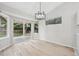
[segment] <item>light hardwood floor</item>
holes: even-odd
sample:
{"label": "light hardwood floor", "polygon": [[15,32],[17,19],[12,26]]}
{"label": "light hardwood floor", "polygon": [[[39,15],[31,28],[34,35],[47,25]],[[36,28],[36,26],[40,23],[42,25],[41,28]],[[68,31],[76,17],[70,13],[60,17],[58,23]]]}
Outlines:
{"label": "light hardwood floor", "polygon": [[48,41],[36,40],[30,40],[29,42],[25,42],[19,43],[14,45],[9,48],[8,48],[5,50],[0,52],[0,55],[5,56],[70,56],[74,55],[74,50],[71,48],[66,47],[55,44],[47,42]]}

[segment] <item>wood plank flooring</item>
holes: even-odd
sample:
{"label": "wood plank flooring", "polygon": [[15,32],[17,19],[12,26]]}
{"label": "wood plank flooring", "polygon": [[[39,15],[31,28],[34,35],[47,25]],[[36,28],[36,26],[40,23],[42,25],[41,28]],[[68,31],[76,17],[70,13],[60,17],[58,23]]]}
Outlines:
{"label": "wood plank flooring", "polygon": [[48,41],[36,40],[30,40],[29,42],[25,42],[19,43],[14,45],[9,48],[8,48],[5,50],[0,52],[0,55],[3,56],[73,56],[74,54],[74,50],[71,48],[69,48],[55,44],[47,42]]}

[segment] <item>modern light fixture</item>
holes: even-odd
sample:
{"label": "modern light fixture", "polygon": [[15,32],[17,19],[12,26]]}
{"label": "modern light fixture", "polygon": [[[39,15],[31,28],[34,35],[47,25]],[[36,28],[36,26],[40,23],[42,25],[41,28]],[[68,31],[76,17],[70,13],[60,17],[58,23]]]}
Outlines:
{"label": "modern light fixture", "polygon": [[44,11],[41,11],[41,2],[40,2],[39,6],[39,10],[36,14],[35,12],[35,19],[38,20],[45,20],[46,19],[46,15]]}

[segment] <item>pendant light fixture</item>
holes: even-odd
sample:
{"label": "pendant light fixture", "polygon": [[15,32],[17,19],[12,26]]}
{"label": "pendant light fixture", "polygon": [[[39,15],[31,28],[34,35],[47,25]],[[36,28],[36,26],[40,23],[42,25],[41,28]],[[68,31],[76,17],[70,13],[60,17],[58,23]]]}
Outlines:
{"label": "pendant light fixture", "polygon": [[35,19],[38,20],[45,20],[46,19],[46,15],[44,11],[41,10],[41,1],[39,4],[39,10],[36,14],[35,12]]}

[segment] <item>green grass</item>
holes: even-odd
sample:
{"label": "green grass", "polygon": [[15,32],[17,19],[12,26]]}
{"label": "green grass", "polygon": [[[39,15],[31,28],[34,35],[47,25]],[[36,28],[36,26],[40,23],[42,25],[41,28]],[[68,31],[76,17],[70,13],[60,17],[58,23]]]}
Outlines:
{"label": "green grass", "polygon": [[20,36],[24,34],[21,32],[16,33],[15,31],[14,36]]}
{"label": "green grass", "polygon": [[6,36],[6,32],[0,32],[0,37],[2,37]]}
{"label": "green grass", "polygon": [[21,30],[14,30],[14,36],[19,36],[23,35],[23,31]]}

